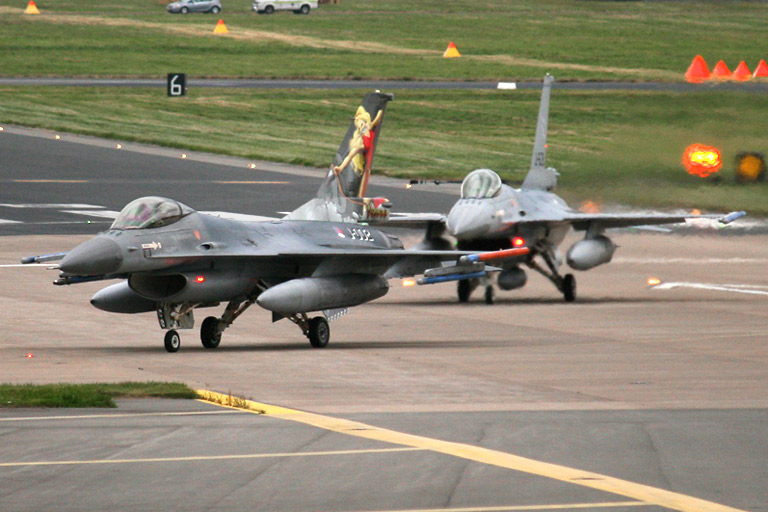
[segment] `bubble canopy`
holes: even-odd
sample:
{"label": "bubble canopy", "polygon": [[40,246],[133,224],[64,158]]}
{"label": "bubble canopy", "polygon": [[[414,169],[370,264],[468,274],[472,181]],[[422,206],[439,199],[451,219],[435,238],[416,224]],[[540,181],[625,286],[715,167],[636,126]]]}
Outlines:
{"label": "bubble canopy", "polygon": [[184,204],[167,198],[152,196],[138,198],[125,206],[112,224],[110,229],[145,229],[156,228],[169,225],[195,211]]}
{"label": "bubble canopy", "polygon": [[493,171],[489,169],[477,169],[468,174],[464,180],[461,187],[461,197],[464,198],[474,199],[491,198],[499,194],[502,184],[500,177]]}

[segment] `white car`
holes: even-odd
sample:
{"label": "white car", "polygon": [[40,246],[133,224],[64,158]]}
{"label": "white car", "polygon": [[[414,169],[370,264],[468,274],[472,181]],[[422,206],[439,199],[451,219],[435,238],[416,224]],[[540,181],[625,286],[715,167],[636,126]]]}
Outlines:
{"label": "white car", "polygon": [[192,12],[201,12],[217,14],[222,10],[222,5],[220,0],[180,0],[172,3],[167,6],[167,11],[170,13],[179,13],[186,14]]}
{"label": "white car", "polygon": [[310,10],[318,7],[318,0],[255,0],[252,5],[252,10],[260,14],[271,14],[277,10],[290,10],[297,14],[309,14]]}

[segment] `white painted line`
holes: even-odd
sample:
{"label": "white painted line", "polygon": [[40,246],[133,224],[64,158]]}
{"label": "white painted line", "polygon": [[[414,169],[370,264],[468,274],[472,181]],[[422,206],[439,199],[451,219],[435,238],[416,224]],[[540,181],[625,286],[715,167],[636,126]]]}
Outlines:
{"label": "white painted line", "polygon": [[96,205],[75,203],[71,204],[65,203],[0,203],[0,207],[15,208],[34,208],[47,209],[66,208],[89,209],[103,209],[103,206]]}
{"label": "white painted line", "polygon": [[149,417],[172,416],[196,416],[240,413],[240,411],[192,411],[190,412],[176,412],[154,413],[126,413],[104,414],[80,415],[39,416],[12,417],[6,418],[0,418],[0,422],[29,421],[69,420],[99,419],[110,418],[134,418]]}
{"label": "white painted line", "polygon": [[515,82],[499,82],[497,85],[497,89],[500,90],[515,90],[517,87]]}
{"label": "white painted line", "polygon": [[381,511],[375,512],[515,512],[519,511],[570,510],[586,509],[623,507],[647,507],[655,505],[647,503],[634,501],[628,502],[579,503],[550,504],[542,505],[497,506],[489,507],[444,508],[438,509],[421,509]]}
{"label": "white painted line", "polygon": [[10,220],[6,219],[0,219],[0,224],[18,224],[23,223],[20,221]]}
{"label": "white painted line", "polygon": [[724,284],[698,283],[690,282],[666,282],[652,287],[653,289],[666,290],[677,288],[686,288],[699,289],[713,291],[722,291],[736,293],[756,295],[768,295],[768,286],[756,285]]}
{"label": "white painted line", "polygon": [[734,264],[738,265],[743,264],[768,264],[768,258],[744,258],[740,257],[726,258],[697,258],[681,257],[659,258],[625,257],[617,257],[612,260],[612,264],[650,264],[654,265],[669,264],[706,265],[711,265]]}
{"label": "white painted line", "polygon": [[108,210],[60,210],[64,213],[68,213],[77,215],[81,215],[94,217],[103,218],[115,219],[119,214],[119,212]]}
{"label": "white painted line", "polygon": [[387,448],[306,452],[289,452],[254,454],[246,454],[176,457],[132,459],[109,459],[87,460],[58,461],[16,462],[0,462],[0,467],[19,467],[42,466],[70,465],[125,464],[171,462],[190,462],[271,458],[305,457],[318,456],[341,455],[374,454],[384,453],[420,451],[422,449],[410,447],[401,447],[399,448]]}

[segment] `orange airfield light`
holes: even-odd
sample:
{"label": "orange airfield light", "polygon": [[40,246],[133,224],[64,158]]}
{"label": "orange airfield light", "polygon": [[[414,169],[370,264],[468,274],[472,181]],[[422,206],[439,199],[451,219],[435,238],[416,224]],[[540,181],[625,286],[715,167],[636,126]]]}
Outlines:
{"label": "orange airfield light", "polygon": [[683,155],[683,164],[689,174],[695,175],[704,178],[719,171],[722,167],[721,153],[717,148],[701,144],[693,144],[687,147]]}

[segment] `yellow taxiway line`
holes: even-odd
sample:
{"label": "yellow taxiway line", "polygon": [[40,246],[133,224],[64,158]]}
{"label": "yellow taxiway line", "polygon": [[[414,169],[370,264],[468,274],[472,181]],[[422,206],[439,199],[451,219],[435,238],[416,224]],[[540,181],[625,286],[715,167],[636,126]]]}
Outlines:
{"label": "yellow taxiway line", "polygon": [[560,465],[548,463],[478,446],[424,437],[395,431],[345,419],[331,417],[247,400],[205,390],[198,391],[203,401],[272,417],[292,421],[343,434],[377,441],[431,451],[481,463],[527,473],[586,487],[634,499],[645,505],[653,505],[682,512],[745,512],[738,509],[686,495],[609,476]]}

